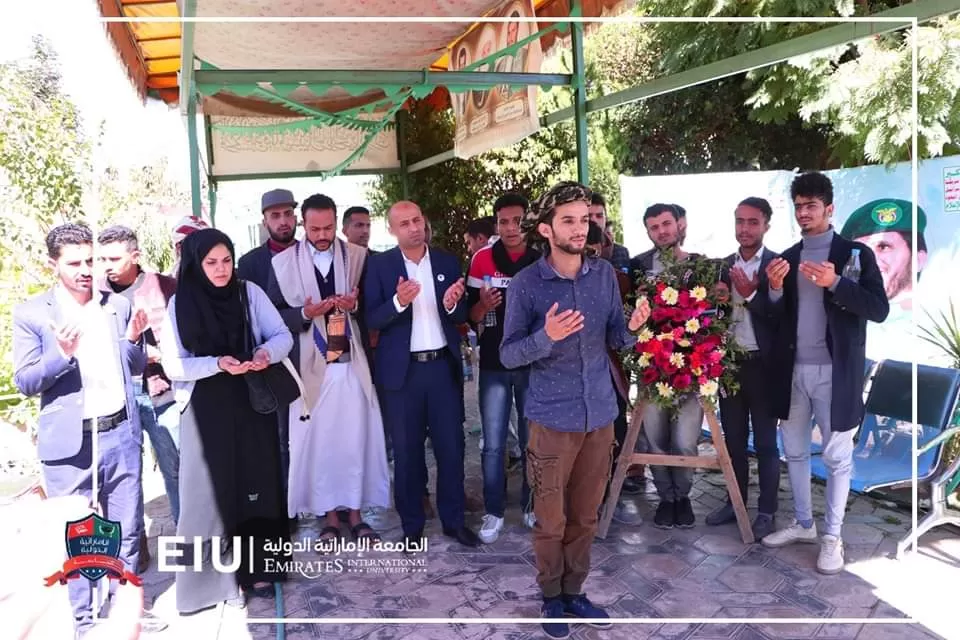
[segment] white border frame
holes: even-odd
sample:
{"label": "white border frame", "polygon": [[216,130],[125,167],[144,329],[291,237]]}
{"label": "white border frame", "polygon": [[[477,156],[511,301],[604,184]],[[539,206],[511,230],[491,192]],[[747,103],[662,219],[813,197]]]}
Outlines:
{"label": "white border frame", "polygon": [[[601,23],[810,23],[826,24],[847,23],[893,23],[901,25],[897,30],[912,29],[912,157],[913,245],[917,244],[918,150],[918,41],[916,36],[919,20],[915,17],[834,17],[812,18],[770,17],[680,17],[616,16],[587,18],[579,17],[555,18],[551,22]],[[394,23],[407,24],[444,22],[469,24],[480,23],[516,22],[517,19],[486,17],[354,17],[320,17],[195,17],[172,20],[168,18],[99,18],[100,23],[193,23]],[[575,624],[603,623],[622,624],[745,624],[749,625],[806,624],[922,624],[913,618],[713,618],[614,618],[598,620],[576,619]],[[371,625],[472,625],[541,625],[542,618],[247,618],[246,625],[272,624]],[[913,406],[912,531],[916,530],[918,519],[917,448],[917,364],[913,361]],[[917,254],[912,252],[913,286],[917,285]],[[99,457],[96,437],[94,437],[93,452],[94,465],[98,467]],[[98,492],[97,473],[93,474],[93,496]],[[95,624],[100,621],[99,612],[95,607],[92,618]],[[521,18],[522,22],[544,22],[533,18]],[[917,550],[920,541],[914,539],[913,550]],[[917,309],[912,310],[915,327]],[[151,623],[151,619],[141,619],[141,623]],[[92,229],[96,238],[97,229],[95,225]],[[101,590],[94,584],[95,594]]]}

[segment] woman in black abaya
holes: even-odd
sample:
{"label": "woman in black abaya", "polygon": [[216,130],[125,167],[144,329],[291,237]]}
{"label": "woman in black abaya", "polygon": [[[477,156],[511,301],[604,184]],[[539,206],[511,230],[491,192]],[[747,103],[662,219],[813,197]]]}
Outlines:
{"label": "woman in black abaya", "polygon": [[[279,552],[266,551],[290,536],[280,472],[277,415],[263,415],[252,410],[244,375],[285,359],[292,347],[294,339],[264,292],[253,283],[240,283],[234,268],[234,247],[229,237],[214,228],[196,231],[184,240],[176,295],[170,300],[161,347],[165,371],[172,380],[181,416],[180,517],[177,534],[187,539],[180,561],[187,569],[176,574],[176,599],[179,612],[192,613],[221,603],[242,604],[241,590],[265,596],[273,591],[272,583],[286,580],[277,564],[287,559]],[[252,352],[245,347],[244,312],[249,312]],[[214,568],[214,552],[219,566],[230,567],[239,555],[239,568],[234,572],[221,572]],[[199,553],[203,570],[194,572],[195,553]],[[241,287],[245,285],[248,309],[242,308]],[[239,549],[231,543],[234,537],[241,536]],[[193,538],[198,535],[203,542],[195,548]]]}

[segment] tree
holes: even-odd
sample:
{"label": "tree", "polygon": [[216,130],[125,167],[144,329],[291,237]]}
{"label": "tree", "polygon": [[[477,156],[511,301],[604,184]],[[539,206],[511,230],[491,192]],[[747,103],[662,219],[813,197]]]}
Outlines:
{"label": "tree", "polygon": [[[759,157],[761,168],[820,167],[899,162],[910,158],[911,86],[911,37],[919,39],[919,81],[920,155],[930,157],[957,150],[955,141],[960,127],[960,19],[953,17],[921,26],[916,34],[903,30],[826,50],[696,88],[648,100],[625,115],[624,122],[633,125],[631,131],[647,131],[636,123],[652,124],[673,111],[695,136],[708,140],[711,154],[741,156],[735,144],[728,149],[706,134],[711,130],[709,123],[740,113],[737,136],[724,138],[733,142],[738,138],[759,149],[763,144],[776,151],[771,158]],[[649,26],[650,48],[658,53],[659,63],[652,69],[654,77],[672,74],[824,28],[825,24],[783,23],[727,24],[663,23]],[[641,0],[635,11],[645,15],[847,17],[866,16],[904,3],[894,1],[806,0]],[[635,149],[648,150],[655,140],[626,136]]]}
{"label": "tree", "polygon": [[0,237],[0,355],[0,399],[14,395],[14,399],[0,400],[0,416],[21,424],[35,408],[35,403],[20,402],[12,382],[12,307],[46,284],[44,237],[52,227],[64,222],[82,220],[84,185],[89,168],[90,150],[76,106],[63,94],[56,55],[49,43],[35,37],[33,54],[26,59],[0,65],[0,111],[4,112],[0,126],[0,219],[4,232]]}
{"label": "tree", "polygon": [[107,168],[99,183],[100,204],[103,214],[100,225],[122,224],[136,230],[139,240],[143,267],[164,273],[173,265],[174,253],[169,237],[168,219],[163,212],[171,208],[188,209],[191,205],[191,197],[184,187],[169,175],[167,162],[164,157],[159,162],[125,171],[112,167]]}
{"label": "tree", "polygon": [[[577,176],[575,125],[569,121],[547,127],[509,147],[486,152],[468,160],[455,159],[409,175],[409,198],[418,203],[431,222],[435,241],[464,257],[463,234],[469,221],[479,216],[492,215],[492,204],[500,194],[510,191],[518,192],[532,200],[539,196],[560,180],[575,180]],[[415,102],[409,113],[405,142],[410,164],[453,148],[455,123],[450,109],[436,109],[430,100]],[[605,131],[608,126],[605,114],[596,114],[589,119],[589,145],[590,187],[605,194],[615,227],[619,227],[619,191],[618,176]],[[379,212],[386,212],[390,205],[403,198],[403,182],[400,176],[390,175],[376,179],[370,193],[371,202]],[[563,88],[541,93],[538,99],[538,111],[542,116],[572,104],[571,93]],[[572,72],[572,59],[569,50],[544,62],[543,72]]]}

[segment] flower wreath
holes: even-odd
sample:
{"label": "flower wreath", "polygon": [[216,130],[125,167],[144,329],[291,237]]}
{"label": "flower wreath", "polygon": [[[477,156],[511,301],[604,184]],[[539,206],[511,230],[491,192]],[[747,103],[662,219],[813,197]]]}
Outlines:
{"label": "flower wreath", "polygon": [[639,274],[637,285],[637,300],[645,296],[650,303],[651,313],[647,323],[639,330],[637,345],[623,356],[624,367],[635,374],[639,383],[639,393],[643,399],[663,409],[676,411],[691,397],[700,397],[708,408],[713,408],[718,394],[725,397],[738,391],[735,375],[737,358],[743,351],[734,338],[732,332],[733,315],[729,304],[718,304],[713,292],[725,267],[723,261],[694,256],[680,262],[675,259],[671,249],[660,255],[665,270],[654,276]]}

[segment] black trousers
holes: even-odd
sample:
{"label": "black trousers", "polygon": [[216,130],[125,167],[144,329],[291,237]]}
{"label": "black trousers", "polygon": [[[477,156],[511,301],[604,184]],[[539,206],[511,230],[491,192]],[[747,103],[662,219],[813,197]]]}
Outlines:
{"label": "black trousers", "polygon": [[758,480],[759,488],[758,511],[763,514],[774,515],[778,508],[778,495],[780,472],[780,463],[777,442],[777,421],[768,402],[769,391],[766,384],[767,378],[758,352],[752,352],[741,362],[737,377],[740,387],[738,394],[725,398],[721,397],[719,403],[724,438],[726,443],[743,500],[747,503],[749,474],[748,449],[749,430],[753,428],[754,448],[758,461]]}

